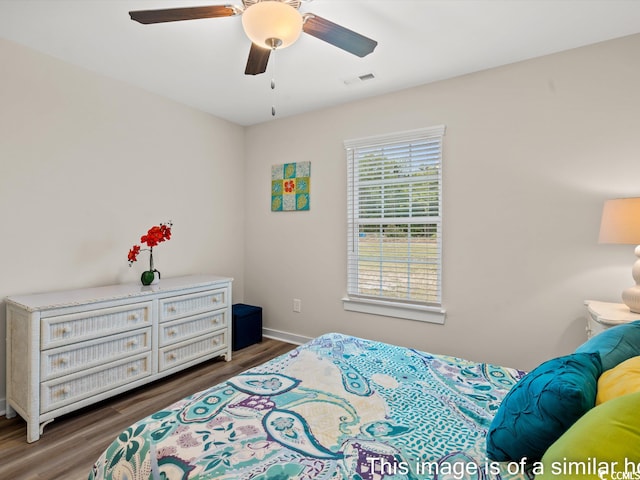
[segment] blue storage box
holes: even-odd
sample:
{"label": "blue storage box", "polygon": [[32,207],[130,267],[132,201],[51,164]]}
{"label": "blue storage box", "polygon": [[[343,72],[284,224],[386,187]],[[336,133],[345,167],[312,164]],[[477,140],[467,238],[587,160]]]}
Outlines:
{"label": "blue storage box", "polygon": [[243,304],[232,304],[232,350],[234,351],[262,341],[262,307]]}

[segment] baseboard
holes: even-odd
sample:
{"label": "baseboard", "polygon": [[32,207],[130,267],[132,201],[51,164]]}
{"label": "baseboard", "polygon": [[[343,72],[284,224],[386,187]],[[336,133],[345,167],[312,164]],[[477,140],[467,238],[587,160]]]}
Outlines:
{"label": "baseboard", "polygon": [[310,341],[312,338],[290,333],[272,329],[267,328],[263,328],[262,332],[264,337],[298,345],[301,345]]}
{"label": "baseboard", "polygon": [[6,414],[6,399],[4,398],[0,398],[0,416],[5,416]]}

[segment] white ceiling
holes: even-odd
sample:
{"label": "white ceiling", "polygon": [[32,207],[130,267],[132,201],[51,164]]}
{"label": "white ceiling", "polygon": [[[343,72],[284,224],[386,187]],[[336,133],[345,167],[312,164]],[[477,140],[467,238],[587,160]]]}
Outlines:
{"label": "white ceiling", "polygon": [[[296,44],[272,54],[267,72],[257,76],[243,75],[250,43],[243,33],[239,16],[148,25],[131,21],[127,11],[202,5],[241,4],[240,0],[98,0],[0,0],[0,36],[82,67],[131,84],[242,125],[249,125],[271,120],[271,105],[276,105],[277,117],[283,117],[444,79],[547,54],[640,32],[640,0],[323,0],[303,1],[300,11],[314,13],[378,41],[377,49],[367,57],[359,58],[304,33]],[[357,77],[373,73],[374,79],[361,82]],[[276,90],[270,88],[271,77],[276,79]]]}

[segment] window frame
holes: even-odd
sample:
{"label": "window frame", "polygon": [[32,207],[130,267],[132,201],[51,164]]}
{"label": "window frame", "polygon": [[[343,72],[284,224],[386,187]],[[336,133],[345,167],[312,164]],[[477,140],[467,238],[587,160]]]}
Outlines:
{"label": "window frame", "polygon": [[[442,175],[444,137],[446,129],[444,125],[436,126],[344,141],[344,145],[347,163],[347,193],[348,197],[347,208],[348,221],[347,230],[347,294],[342,298],[344,310],[440,324],[444,324],[446,312],[442,304]],[[419,225],[437,224],[437,302],[425,302],[402,299],[395,299],[372,295],[361,295],[354,291],[358,280],[354,262],[359,261],[354,249],[360,226],[358,215],[356,211],[359,200],[354,169],[358,160],[357,150],[366,150],[393,145],[404,144],[408,146],[413,142],[422,141],[439,142],[438,185],[438,216],[429,217],[429,222],[423,221]],[[377,220],[384,221],[384,216]],[[392,182],[384,183],[389,186]]]}

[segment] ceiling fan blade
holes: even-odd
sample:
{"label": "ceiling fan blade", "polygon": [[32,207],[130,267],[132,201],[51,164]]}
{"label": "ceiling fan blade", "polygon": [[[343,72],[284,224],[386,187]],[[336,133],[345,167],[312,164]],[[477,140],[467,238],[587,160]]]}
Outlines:
{"label": "ceiling fan blade", "polygon": [[270,49],[266,49],[258,46],[256,44],[252,43],[248,59],[245,70],[245,75],[255,75],[264,73],[266,70],[271,51]]}
{"label": "ceiling fan blade", "polygon": [[219,6],[211,6],[191,7],[151,10],[131,11],[129,12],[131,19],[143,24],[149,24],[178,21],[197,19],[223,17],[232,16],[237,14],[236,10],[229,6]]}
{"label": "ceiling fan blade", "polygon": [[357,56],[363,57],[373,52],[377,45],[377,41],[371,39],[314,14],[305,14],[305,20],[303,26],[304,32],[322,40]]}

